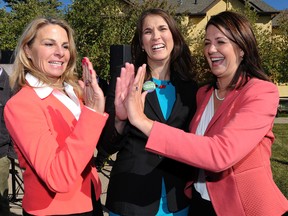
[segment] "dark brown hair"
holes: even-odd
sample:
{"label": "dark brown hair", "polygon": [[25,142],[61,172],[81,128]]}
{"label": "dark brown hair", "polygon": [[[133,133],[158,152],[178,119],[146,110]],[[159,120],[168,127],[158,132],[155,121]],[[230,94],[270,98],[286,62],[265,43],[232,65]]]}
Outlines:
{"label": "dark brown hair", "polygon": [[[248,79],[254,77],[258,78],[262,80],[270,81],[269,77],[265,74],[263,69],[261,65],[261,61],[260,56],[258,51],[257,42],[251,26],[248,20],[242,15],[238,13],[230,11],[225,11],[211,17],[206,26],[207,31],[208,26],[212,25],[219,29],[225,36],[239,46],[239,47],[244,53],[243,59],[238,68],[232,80],[228,87],[229,89],[239,88],[247,83]],[[224,29],[230,33],[230,35],[225,34],[220,28]],[[216,87],[216,76],[215,81],[212,85]]]}
{"label": "dark brown hair", "polygon": [[[174,47],[171,54],[170,66],[171,76],[171,80],[177,79],[186,80],[192,80],[195,75],[193,68],[193,61],[190,50],[178,28],[177,24],[173,17],[163,10],[158,8],[149,9],[144,11],[140,17],[137,24],[135,33],[131,44],[132,60],[136,68],[140,67],[142,64],[147,63],[147,53],[142,50],[142,34],[143,24],[146,17],[150,15],[157,15],[162,17],[168,25],[172,35],[174,43]],[[151,75],[148,67],[147,66],[148,79]]]}

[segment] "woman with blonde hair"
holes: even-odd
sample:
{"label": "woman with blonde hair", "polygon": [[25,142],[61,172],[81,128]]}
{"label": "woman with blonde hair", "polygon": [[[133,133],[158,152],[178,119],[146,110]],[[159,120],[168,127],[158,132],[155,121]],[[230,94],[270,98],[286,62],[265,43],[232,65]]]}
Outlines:
{"label": "woman with blonde hair", "polygon": [[16,52],[15,66],[11,81],[15,94],[8,102],[5,108],[5,120],[15,146],[18,156],[20,167],[24,170],[23,175],[25,190],[23,200],[23,215],[103,215],[99,200],[101,185],[96,170],[91,164],[91,159],[102,130],[108,117],[104,112],[105,99],[103,93],[96,80],[96,74],[91,63],[87,57],[82,60],[83,80],[77,83],[76,70],[76,51],[73,36],[73,31],[65,21],[51,18],[37,18],[29,24],[19,40]]}

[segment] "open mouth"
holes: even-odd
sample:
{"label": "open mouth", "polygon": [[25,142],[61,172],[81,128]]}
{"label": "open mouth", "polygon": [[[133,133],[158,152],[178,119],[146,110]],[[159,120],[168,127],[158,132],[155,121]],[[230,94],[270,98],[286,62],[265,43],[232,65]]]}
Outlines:
{"label": "open mouth", "polygon": [[65,63],[64,62],[52,61],[51,61],[48,63],[55,66],[61,66]]}
{"label": "open mouth", "polygon": [[211,58],[212,63],[216,63],[221,61],[224,60],[224,57],[218,57],[216,58]]}
{"label": "open mouth", "polygon": [[162,49],[166,46],[163,44],[157,44],[159,45],[152,46],[152,50],[154,51],[157,50]]}

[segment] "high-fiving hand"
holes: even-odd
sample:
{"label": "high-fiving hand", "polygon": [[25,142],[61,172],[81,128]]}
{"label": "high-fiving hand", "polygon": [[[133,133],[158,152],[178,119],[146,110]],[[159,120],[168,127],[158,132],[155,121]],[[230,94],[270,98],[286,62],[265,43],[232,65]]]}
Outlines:
{"label": "high-fiving hand", "polygon": [[79,84],[83,90],[83,100],[85,105],[90,108],[100,113],[104,113],[105,103],[105,98],[102,89],[99,87],[97,79],[97,75],[90,60],[86,57],[84,57],[82,61],[82,66],[83,72],[82,76],[83,80],[79,80]]}
{"label": "high-fiving hand", "polygon": [[146,71],[146,64],[144,64],[138,68],[136,76],[135,77],[134,65],[132,64],[126,63],[125,66],[121,69],[121,73],[117,80],[115,94],[115,108],[116,116],[121,120],[125,120],[128,116],[130,123],[139,129],[147,135],[149,134],[153,124],[152,120],[148,119],[144,113],[144,106],[145,98],[148,92],[147,91],[142,93],[142,88],[145,77]]}

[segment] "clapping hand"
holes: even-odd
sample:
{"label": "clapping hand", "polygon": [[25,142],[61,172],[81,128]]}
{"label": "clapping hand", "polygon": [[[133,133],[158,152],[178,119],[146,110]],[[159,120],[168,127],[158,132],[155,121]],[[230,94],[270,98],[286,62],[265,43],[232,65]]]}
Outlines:
{"label": "clapping hand", "polygon": [[90,60],[86,57],[84,57],[82,61],[82,66],[83,72],[82,76],[83,80],[79,80],[79,84],[83,90],[83,100],[85,105],[90,108],[100,113],[104,113],[105,103],[105,98],[102,89],[99,87],[97,79],[97,75]]}
{"label": "clapping hand", "polygon": [[117,79],[115,91],[115,101],[114,101],[116,117],[120,120],[123,121],[127,119],[127,111],[124,103],[125,103],[126,98],[128,93],[129,84],[134,78],[134,65],[129,63],[125,63],[125,67],[122,67],[121,70],[120,77],[117,77]]}

